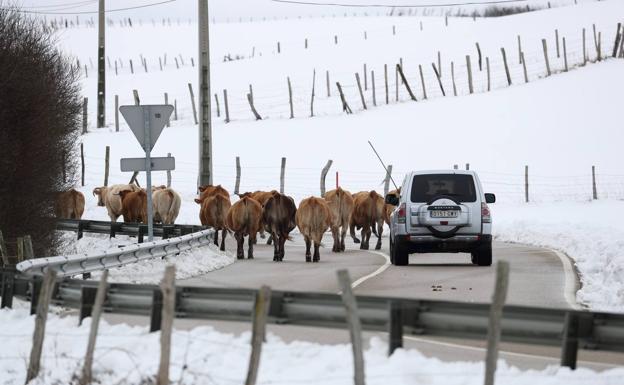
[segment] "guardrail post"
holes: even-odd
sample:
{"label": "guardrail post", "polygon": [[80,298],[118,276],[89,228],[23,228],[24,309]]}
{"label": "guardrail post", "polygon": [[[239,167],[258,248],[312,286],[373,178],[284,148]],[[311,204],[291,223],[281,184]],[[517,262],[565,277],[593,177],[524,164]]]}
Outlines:
{"label": "guardrail post", "polygon": [[13,298],[14,294],[15,276],[16,271],[14,267],[7,268],[6,265],[1,271],[0,276],[1,282],[0,293],[1,299],[0,308],[12,308]]}
{"label": "guardrail post", "polygon": [[578,346],[579,322],[578,315],[572,312],[566,312],[565,317],[563,333],[561,356],[561,366],[565,366],[571,369],[576,369]]}
{"label": "guardrail post", "polygon": [[97,288],[93,287],[83,286],[81,289],[81,294],[79,314],[79,325],[81,325],[83,319],[91,316],[93,307],[95,300],[97,292]]}
{"label": "guardrail post", "polygon": [[42,283],[40,279],[39,278],[35,278],[30,283],[31,295],[31,299],[30,314],[33,315],[37,312],[37,306],[39,301],[39,297],[41,290]]}
{"label": "guardrail post", "polygon": [[147,232],[147,225],[139,225],[138,228],[138,243],[143,243],[144,241],[144,236]]}
{"label": "guardrail post", "polygon": [[388,339],[389,347],[389,351],[388,356],[392,355],[395,350],[403,347],[403,315],[402,306],[401,302],[395,301],[391,301],[389,304],[389,318],[388,329],[389,335]]}
{"label": "guardrail post", "polygon": [[151,313],[150,320],[150,332],[159,331],[161,327],[162,315],[163,297],[161,289],[155,289],[153,292]]}

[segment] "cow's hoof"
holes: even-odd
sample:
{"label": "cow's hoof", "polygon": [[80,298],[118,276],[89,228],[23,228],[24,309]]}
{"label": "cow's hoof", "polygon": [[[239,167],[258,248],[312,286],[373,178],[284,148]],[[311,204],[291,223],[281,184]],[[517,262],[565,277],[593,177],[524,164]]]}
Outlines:
{"label": "cow's hoof", "polygon": [[377,244],[375,248],[375,250],[380,250],[381,248],[381,244]]}
{"label": "cow's hoof", "polygon": [[243,260],[244,258],[244,256],[237,256],[238,261],[239,260]]}
{"label": "cow's hoof", "polygon": [[367,250],[369,249],[368,245],[362,244],[361,243],[360,249],[363,250]]}
{"label": "cow's hoof", "polygon": [[359,244],[361,241],[359,239],[355,238],[354,240],[353,238],[354,243]]}
{"label": "cow's hoof", "polygon": [[248,258],[249,259],[254,259],[253,255],[249,255]]}
{"label": "cow's hoof", "polygon": [[306,257],[306,262],[311,262],[312,261],[310,257]]}
{"label": "cow's hoof", "polygon": [[318,258],[314,258],[313,261],[315,263],[319,262],[321,260]]}

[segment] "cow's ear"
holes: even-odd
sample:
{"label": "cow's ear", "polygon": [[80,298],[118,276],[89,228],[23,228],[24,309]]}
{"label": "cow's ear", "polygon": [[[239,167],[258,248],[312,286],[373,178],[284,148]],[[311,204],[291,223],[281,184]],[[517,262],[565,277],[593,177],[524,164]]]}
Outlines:
{"label": "cow's ear", "polygon": [[202,202],[200,199],[196,198],[195,197],[194,201],[199,204],[203,203]]}
{"label": "cow's ear", "polygon": [[198,189],[201,193],[202,192],[206,190],[207,186],[199,186]]}

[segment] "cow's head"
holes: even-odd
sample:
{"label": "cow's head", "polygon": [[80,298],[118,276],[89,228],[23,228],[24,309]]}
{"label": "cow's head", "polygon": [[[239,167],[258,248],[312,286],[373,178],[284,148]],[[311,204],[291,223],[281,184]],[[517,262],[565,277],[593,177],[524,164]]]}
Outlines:
{"label": "cow's head", "polygon": [[94,188],[93,193],[93,195],[98,197],[98,201],[97,205],[102,207],[105,206],[103,199],[103,187],[97,187],[99,188]]}
{"label": "cow's head", "polygon": [[240,194],[242,193],[235,194],[240,198],[251,197],[252,193],[250,192],[244,192],[246,193],[244,193]]}

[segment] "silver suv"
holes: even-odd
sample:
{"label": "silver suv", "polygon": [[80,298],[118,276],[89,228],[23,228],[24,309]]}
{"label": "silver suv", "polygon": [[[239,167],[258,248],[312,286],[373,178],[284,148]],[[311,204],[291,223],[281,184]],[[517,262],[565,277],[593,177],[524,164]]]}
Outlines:
{"label": "silver suv", "polygon": [[396,206],[390,217],[390,252],[391,260],[394,265],[408,265],[409,253],[450,252],[470,252],[472,263],[481,266],[490,266],[492,262],[492,238],[491,233],[492,219],[488,204],[495,202],[495,194],[484,193],[478,175],[473,171],[443,170],[441,171],[415,171],[406,175],[400,190],[400,196],[390,194],[386,196],[386,203]]}

